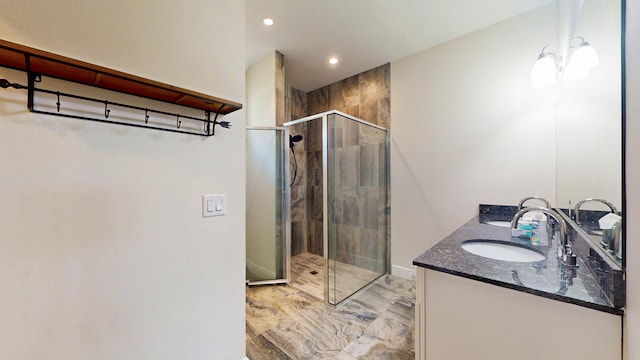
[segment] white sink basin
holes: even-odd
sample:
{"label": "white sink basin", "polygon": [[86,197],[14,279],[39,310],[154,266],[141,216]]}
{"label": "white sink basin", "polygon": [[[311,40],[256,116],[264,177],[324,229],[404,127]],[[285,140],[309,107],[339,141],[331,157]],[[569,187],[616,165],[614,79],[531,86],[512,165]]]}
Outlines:
{"label": "white sink basin", "polygon": [[509,221],[488,221],[484,223],[486,224],[501,227],[511,227],[511,222]]}
{"label": "white sink basin", "polygon": [[465,241],[460,245],[464,250],[476,255],[497,260],[517,262],[534,262],[544,260],[545,258],[544,254],[535,250],[519,244],[495,240],[475,239]]}

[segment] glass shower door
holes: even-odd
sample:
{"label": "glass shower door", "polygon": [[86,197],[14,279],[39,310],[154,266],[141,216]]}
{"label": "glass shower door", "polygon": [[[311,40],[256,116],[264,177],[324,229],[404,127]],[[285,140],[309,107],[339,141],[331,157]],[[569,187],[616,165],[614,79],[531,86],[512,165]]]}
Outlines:
{"label": "glass shower door", "polygon": [[290,258],[290,251],[289,190],[289,156],[286,141],[289,132],[284,128],[258,127],[246,127],[246,138],[246,278],[249,285],[281,283],[288,282],[290,278],[289,262]]}
{"label": "glass shower door", "polygon": [[388,200],[387,192],[388,172],[388,132],[382,128],[339,113],[327,115],[325,128],[327,173],[325,181],[326,204],[327,214],[325,223],[327,236],[326,242],[328,286],[328,303],[337,304],[387,272],[388,260],[387,256]]}

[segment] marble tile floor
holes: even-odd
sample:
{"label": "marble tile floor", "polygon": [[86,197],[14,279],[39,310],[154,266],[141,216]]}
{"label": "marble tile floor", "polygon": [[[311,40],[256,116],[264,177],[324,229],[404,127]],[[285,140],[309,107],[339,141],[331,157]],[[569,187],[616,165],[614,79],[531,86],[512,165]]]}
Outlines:
{"label": "marble tile floor", "polygon": [[[389,275],[384,275],[348,300],[337,306],[326,304],[322,299],[323,283],[319,280],[320,290],[313,289],[311,280],[294,286],[294,280],[290,284],[247,287],[246,308],[247,357],[251,360],[267,360],[330,359],[343,360],[366,359],[414,359],[414,322],[415,282]],[[310,263],[306,263],[309,272],[323,270],[314,268]]]}
{"label": "marble tile floor", "polygon": [[324,271],[324,257],[307,252],[292,257],[290,262],[291,270],[291,277],[290,282],[288,285],[296,289],[307,293],[315,297],[319,300],[324,300]]}
{"label": "marble tile floor", "polygon": [[[291,280],[289,285],[299,290],[304,291],[322,300],[324,299],[324,276],[325,270],[323,257],[307,252],[295,256],[291,258]],[[330,264],[331,292],[331,298],[338,302],[347,297],[361,288],[363,284],[367,284],[378,278],[380,274],[369,270],[352,265],[339,262],[333,262]],[[336,278],[333,274],[337,274]]]}

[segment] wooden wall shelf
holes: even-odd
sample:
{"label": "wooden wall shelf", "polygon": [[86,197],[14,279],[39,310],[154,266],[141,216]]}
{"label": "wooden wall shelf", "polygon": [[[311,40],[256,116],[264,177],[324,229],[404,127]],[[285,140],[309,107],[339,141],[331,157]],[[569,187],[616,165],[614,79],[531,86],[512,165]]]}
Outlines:
{"label": "wooden wall shelf", "polygon": [[[33,112],[32,101],[32,96],[34,89],[33,79],[42,76],[50,77],[142,97],[191,108],[203,110],[207,115],[205,122],[205,136],[211,136],[213,131],[206,131],[206,127],[213,123],[220,124],[216,120],[210,121],[207,114],[224,115],[242,108],[242,104],[151,80],[111,69],[25,46],[0,39],[0,66],[25,71],[29,76],[29,109]],[[13,86],[17,88],[28,88],[24,87]],[[102,121],[97,119],[87,119],[93,120]]]}

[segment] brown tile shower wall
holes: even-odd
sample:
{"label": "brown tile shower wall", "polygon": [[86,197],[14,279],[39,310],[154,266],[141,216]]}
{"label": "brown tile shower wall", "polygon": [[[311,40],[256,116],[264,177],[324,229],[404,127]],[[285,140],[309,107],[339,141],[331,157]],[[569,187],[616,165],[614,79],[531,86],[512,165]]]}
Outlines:
{"label": "brown tile shower wall", "polygon": [[285,111],[286,109],[285,117],[285,121],[277,125],[282,125],[282,123],[293,120],[302,118],[307,116],[307,94],[300,90],[288,86],[287,91],[287,95],[285,105]]}
{"label": "brown tile shower wall", "polygon": [[[307,140],[306,131],[307,127],[307,123],[302,123],[289,127],[290,135],[303,135],[303,140],[295,144],[294,152],[290,152],[290,173],[292,184],[290,188],[291,194],[291,257],[308,251],[307,230],[307,197],[306,193],[307,185],[307,152],[306,154]],[[294,170],[297,165],[297,171]]]}
{"label": "brown tile shower wall", "polygon": [[[388,241],[376,241],[381,238],[388,239],[389,234],[387,230],[390,220],[383,224],[385,211],[389,211],[386,193],[379,185],[384,183],[380,178],[385,168],[384,143],[373,143],[371,129],[353,123],[336,133],[342,163],[338,166],[345,171],[340,176],[340,186],[336,185],[338,193],[337,209],[338,260],[352,263],[380,272],[378,261],[365,260],[372,258],[378,259],[386,254]],[[337,110],[388,129],[390,122],[390,63],[379,67],[307,93],[288,87],[285,116],[288,121],[331,110]],[[296,157],[299,166],[298,179],[292,187],[292,256],[305,251],[323,256],[322,237],[322,136],[321,121],[317,120],[290,127],[291,134],[300,134],[304,136],[304,146],[296,145]],[[363,165],[357,172],[359,163]]]}
{"label": "brown tile shower wall", "polygon": [[319,255],[323,256],[323,175],[322,146],[322,121],[321,118],[307,122],[306,136],[308,140],[306,153],[307,165],[306,191],[307,197],[307,251]]}
{"label": "brown tile shower wall", "polygon": [[[298,165],[297,178],[291,187],[291,257],[308,251],[307,197],[307,138],[307,122],[289,127],[290,135],[303,135],[303,140],[295,145],[295,157]],[[286,121],[301,118],[306,116],[306,93],[293,88],[287,87],[286,112]],[[294,163],[290,160],[291,178],[293,180]]]}
{"label": "brown tile shower wall", "polygon": [[337,110],[388,129],[390,124],[390,64],[386,64],[324,87],[312,91],[307,94],[307,115],[333,110]]}
{"label": "brown tile shower wall", "polygon": [[[348,120],[340,118],[334,132],[330,131],[330,143],[335,146],[329,153],[329,159],[335,158],[335,165],[329,160],[330,175],[336,180],[330,182],[329,191],[336,191],[334,215],[336,228],[330,230],[336,232],[338,239],[337,260],[378,271],[384,262],[385,248],[381,248],[376,244],[386,244],[386,225],[384,213],[386,204],[385,137],[379,130]],[[319,119],[295,126],[306,125],[306,149],[305,160],[306,190],[306,202],[303,203],[300,185],[294,185],[296,198],[301,200],[298,204],[300,211],[296,211],[296,221],[300,219],[303,207],[306,212],[306,228],[298,229],[296,223],[296,234],[302,235],[306,241],[308,251],[322,256],[323,250],[322,228],[323,222],[322,145],[320,136],[313,135],[321,132],[321,120]],[[295,240],[294,244],[304,242]],[[331,193],[330,199],[335,198]]]}
{"label": "brown tile shower wall", "polygon": [[337,261],[351,264],[377,272],[385,272],[387,228],[387,217],[385,216],[387,195],[385,166],[386,134],[379,130],[338,116],[333,136],[334,148],[330,150],[328,157],[336,159],[335,165],[329,160],[329,171],[334,180],[330,198],[335,195],[335,208],[331,213],[333,222],[331,230],[336,232],[337,243],[336,256]]}

